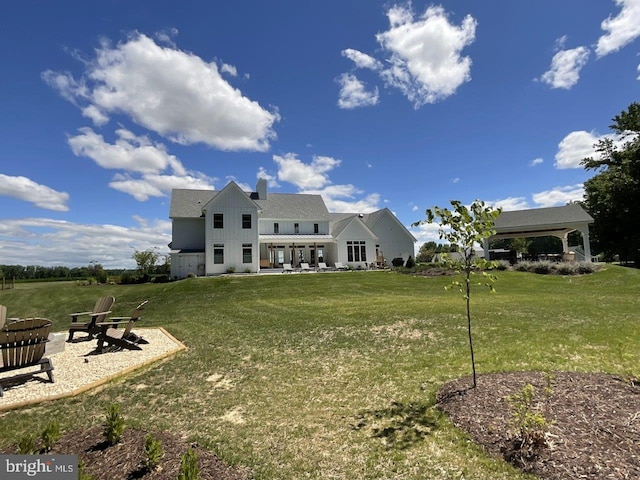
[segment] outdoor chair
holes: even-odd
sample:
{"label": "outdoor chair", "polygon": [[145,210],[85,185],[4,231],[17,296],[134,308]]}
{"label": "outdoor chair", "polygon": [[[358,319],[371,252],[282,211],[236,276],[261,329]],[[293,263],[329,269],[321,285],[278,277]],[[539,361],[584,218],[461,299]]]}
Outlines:
{"label": "outdoor chair", "polygon": [[[92,340],[94,336],[100,331],[100,327],[97,327],[96,324],[105,320],[107,315],[111,313],[111,309],[116,299],[112,296],[106,296],[98,299],[92,311],[88,312],[84,312],[69,314],[72,318],[69,328],[69,335],[67,341],[72,343],[74,334],[80,331],[85,332],[89,335],[84,340]],[[85,321],[79,320],[81,316],[89,319]]]}
{"label": "outdoor chair", "polygon": [[281,273],[292,273],[293,271],[292,265],[289,263],[284,263],[283,266],[283,272]]}
{"label": "outdoor chair", "polygon": [[324,271],[329,269],[325,262],[319,262],[317,268],[318,271]]}
{"label": "outdoor chair", "polygon": [[[2,379],[2,381],[13,380],[20,378],[29,378],[39,373],[46,373],[50,382],[54,383],[53,366],[49,358],[43,358],[45,351],[45,345],[48,340],[49,332],[52,324],[50,320],[39,318],[32,318],[12,322],[0,329],[0,352],[1,356],[0,373],[38,365],[40,369],[34,372],[22,373]],[[0,384],[0,398],[4,393],[2,386]]]}
{"label": "outdoor chair", "polygon": [[300,263],[300,271],[303,272],[310,272],[311,270],[309,264],[310,263],[306,263],[302,262],[304,263]]}
{"label": "outdoor chair", "polygon": [[[98,343],[96,351],[98,353],[102,352],[106,344],[120,349],[141,350],[140,344],[149,344],[146,340],[132,332],[132,328],[137,321],[141,319],[141,315],[148,301],[146,300],[138,306],[130,317],[111,317],[108,321],[97,323],[98,328],[100,329],[97,335]],[[123,326],[125,328],[117,328]]]}
{"label": "outdoor chair", "polygon": [[335,262],[335,269],[338,270],[346,270],[346,267],[340,262]]}
{"label": "outdoor chair", "polygon": [[6,323],[7,307],[3,305],[0,305],[0,329],[4,327],[5,323]]}

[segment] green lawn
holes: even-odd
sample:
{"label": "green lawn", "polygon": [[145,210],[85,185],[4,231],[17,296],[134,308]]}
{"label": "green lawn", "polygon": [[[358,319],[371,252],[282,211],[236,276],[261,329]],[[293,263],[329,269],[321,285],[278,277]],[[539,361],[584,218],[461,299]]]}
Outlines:
{"label": "green lawn", "polygon": [[[150,299],[143,321],[145,326],[163,326],[190,348],[169,361],[126,377],[97,392],[0,415],[0,444],[6,445],[22,434],[39,430],[52,418],[58,418],[64,431],[103,423],[106,406],[117,401],[130,424],[178,432],[211,449],[228,462],[251,467],[257,479],[396,479],[527,479],[504,462],[487,456],[434,407],[435,392],[447,380],[470,374],[464,303],[459,292],[443,290],[448,278],[419,278],[388,272],[339,273],[191,279],[160,285],[79,287],[73,283],[18,284],[14,290],[0,291],[0,303],[9,306],[9,316],[44,316],[54,320],[54,330],[65,330],[69,312],[89,310],[97,297],[112,293],[117,299],[113,315],[128,315],[142,299]],[[640,299],[640,270],[609,266],[595,274],[579,277],[542,276],[517,272],[499,272],[495,295],[481,288],[473,292],[472,303],[478,374],[498,371],[521,370],[601,371],[640,377]]]}

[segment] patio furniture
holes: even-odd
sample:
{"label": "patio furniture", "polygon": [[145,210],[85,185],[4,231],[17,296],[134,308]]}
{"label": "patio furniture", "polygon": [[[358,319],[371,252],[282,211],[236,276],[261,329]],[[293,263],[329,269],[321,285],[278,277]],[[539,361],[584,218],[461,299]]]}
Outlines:
{"label": "patio furniture", "polygon": [[338,270],[343,271],[341,270],[346,270],[346,267],[340,262],[335,262],[335,269]]}
{"label": "patio furniture", "polygon": [[[99,332],[100,328],[95,325],[99,322],[103,322],[108,314],[111,313],[111,309],[115,301],[114,296],[106,296],[98,299],[92,311],[88,312],[84,312],[69,314],[72,318],[69,328],[69,335],[67,341],[69,342],[73,341],[74,334],[80,331],[85,332],[89,335],[83,339],[88,340],[92,340],[95,334]],[[88,321],[80,321],[78,317],[88,317]]]}
{"label": "patio furniture", "polygon": [[325,262],[319,262],[317,268],[318,271],[324,271],[329,270],[329,268],[326,264]]}
{"label": "patio furniture", "polygon": [[303,272],[310,272],[311,270],[309,264],[310,263],[306,263],[302,262],[304,263],[300,263],[300,271]]}
{"label": "patio furniture", "polygon": [[6,323],[7,307],[3,305],[0,305],[0,329],[3,328],[5,323]]}
{"label": "patio furniture", "polygon": [[[0,329],[0,348],[1,358],[0,373],[39,365],[40,369],[34,372],[22,373],[2,379],[2,381],[13,380],[20,378],[29,378],[40,373],[46,373],[50,382],[54,383],[53,366],[49,358],[43,358],[45,348],[52,322],[42,318],[31,318],[12,322]],[[0,383],[0,397],[5,393]]]}
{"label": "patio furniture", "polygon": [[[96,352],[100,353],[104,350],[105,343],[109,346],[117,347],[121,349],[140,350],[139,344],[149,344],[146,340],[132,332],[132,328],[137,321],[141,319],[141,315],[148,301],[146,300],[138,306],[130,317],[112,317],[107,321],[96,324],[100,330],[97,335],[98,343]],[[125,326],[121,329],[117,327]]]}
{"label": "patio furniture", "polygon": [[292,265],[289,263],[284,263],[283,266],[283,272],[281,273],[292,273],[293,271]]}

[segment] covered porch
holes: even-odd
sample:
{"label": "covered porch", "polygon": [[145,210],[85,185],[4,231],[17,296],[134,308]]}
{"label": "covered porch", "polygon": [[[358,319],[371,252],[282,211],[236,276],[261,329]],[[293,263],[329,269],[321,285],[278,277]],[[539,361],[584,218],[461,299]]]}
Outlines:
{"label": "covered porch", "polygon": [[268,234],[270,235],[259,235],[260,263],[260,269],[271,268],[280,268],[285,264],[290,264],[294,267],[299,267],[301,263],[307,263],[312,267],[317,267],[319,262],[333,262],[335,255],[335,239],[330,235],[282,235]]}

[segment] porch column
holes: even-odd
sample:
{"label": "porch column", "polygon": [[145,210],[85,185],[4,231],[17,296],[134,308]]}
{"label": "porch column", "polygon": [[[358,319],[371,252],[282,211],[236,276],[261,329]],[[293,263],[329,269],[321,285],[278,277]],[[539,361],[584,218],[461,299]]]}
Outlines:
{"label": "porch column", "polygon": [[588,224],[583,227],[579,228],[580,233],[581,231],[583,242],[583,247],[585,254],[585,262],[591,263],[591,256],[592,258],[590,246],[589,229]]}
{"label": "porch column", "polygon": [[567,253],[569,252],[568,239],[568,233],[563,234],[560,238],[562,242],[563,249],[563,253]]}

